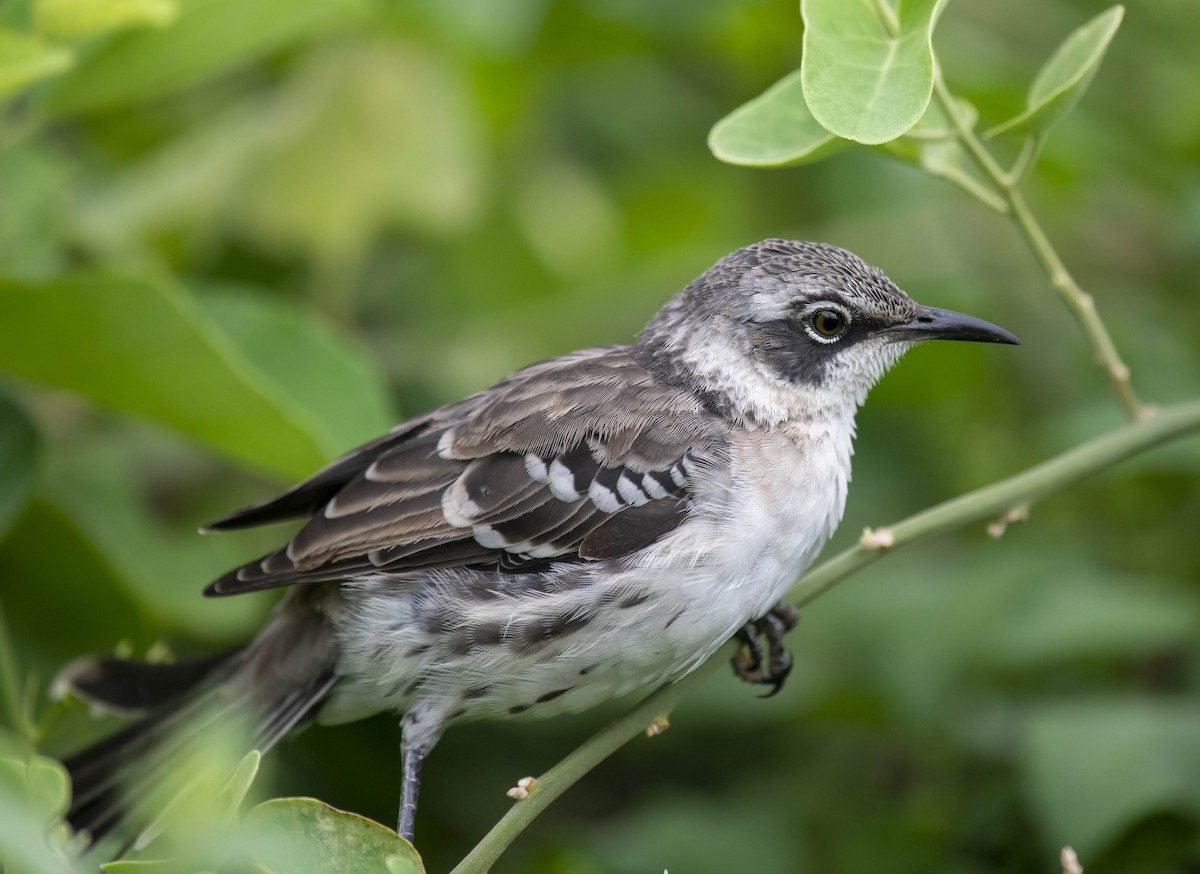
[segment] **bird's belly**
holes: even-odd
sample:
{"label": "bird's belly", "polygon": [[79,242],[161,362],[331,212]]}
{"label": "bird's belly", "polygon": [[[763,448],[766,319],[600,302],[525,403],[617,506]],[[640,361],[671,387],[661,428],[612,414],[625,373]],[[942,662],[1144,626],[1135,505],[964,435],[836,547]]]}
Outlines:
{"label": "bird's belly", "polygon": [[561,591],[543,592],[534,581],[511,577],[500,596],[487,601],[468,601],[451,596],[398,599],[383,584],[356,583],[344,618],[339,625],[341,682],[322,716],[325,722],[343,721],[384,709],[404,710],[415,697],[456,699],[448,708],[449,718],[538,717],[586,709],[604,701],[682,675],[704,659],[748,619],[746,599],[726,597],[727,578],[711,568],[661,566],[605,570],[584,566]]}
{"label": "bird's belly", "polygon": [[639,688],[678,678],[700,663],[749,620],[765,614],[816,555],[841,516],[847,475],[833,446],[809,445],[800,451],[793,440],[760,439],[747,447],[735,447],[733,477],[721,487],[697,494],[688,520],[665,538],[634,555],[601,563],[575,563],[548,574],[507,575],[461,569],[426,573],[416,580],[367,579],[345,584],[339,626],[341,684],[322,718],[333,722],[384,709],[403,710],[413,698],[444,698],[450,720],[505,716],[543,716],[584,709]]}
{"label": "bird's belly", "polygon": [[727,513],[736,521],[732,526],[740,535],[729,562],[736,569],[734,590],[744,593],[750,618],[761,616],[783,596],[787,589],[814,560],[841,520],[845,505],[850,469],[850,432],[832,429],[791,434],[784,430],[767,434],[745,434],[740,445],[735,445],[733,481],[742,485],[729,496]]}

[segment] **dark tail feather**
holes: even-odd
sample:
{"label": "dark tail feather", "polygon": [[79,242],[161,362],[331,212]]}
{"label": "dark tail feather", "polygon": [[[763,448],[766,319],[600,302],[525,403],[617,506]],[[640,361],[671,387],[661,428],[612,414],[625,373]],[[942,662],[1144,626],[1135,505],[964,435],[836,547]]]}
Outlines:
{"label": "dark tail feather", "polygon": [[[284,600],[257,639],[249,646],[197,661],[160,665],[93,656],[73,663],[62,673],[59,683],[87,700],[124,712],[139,714],[141,719],[63,761],[72,780],[72,802],[66,818],[77,832],[87,832],[94,843],[124,826],[131,814],[125,803],[132,793],[141,794],[140,788],[160,785],[172,774],[175,757],[190,743],[236,721],[249,727],[250,746],[264,753],[290,731],[314,715],[335,684],[327,625],[316,610],[306,610],[300,597]],[[145,827],[146,823],[130,822],[133,827]]]}
{"label": "dark tail feather", "polygon": [[58,684],[84,700],[121,713],[144,714],[163,709],[182,700],[238,653],[241,647],[211,656],[173,663],[149,663],[102,656],[86,656],[71,663],[59,675]]}
{"label": "dark tail feather", "polygon": [[155,746],[155,741],[165,736],[167,724],[173,722],[170,711],[146,717],[64,761],[72,782],[72,798],[67,818],[75,832],[88,832],[92,841],[99,841],[122,822],[126,814],[123,792],[127,781],[132,780]]}

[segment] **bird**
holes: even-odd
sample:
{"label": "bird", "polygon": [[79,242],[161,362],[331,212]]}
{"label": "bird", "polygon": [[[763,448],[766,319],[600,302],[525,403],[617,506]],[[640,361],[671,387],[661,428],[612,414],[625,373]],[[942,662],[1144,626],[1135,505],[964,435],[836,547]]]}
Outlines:
{"label": "bird", "polygon": [[201,530],[221,531],[301,519],[300,530],[278,549],[214,580],[203,593],[214,598],[280,587],[288,589],[255,638],[242,647],[199,660],[153,664],[107,656],[85,656],[66,667],[59,682],[82,699],[141,717],[122,731],[64,760],[74,785],[69,821],[96,840],[122,825],[121,784],[143,773],[170,731],[184,731],[204,703],[249,721],[253,745],[264,752],[305,722],[341,723],[385,711],[400,715],[402,757],[397,833],[412,841],[422,765],[448,725],[471,719],[544,717],[584,709],[631,691],[680,679],[735,635],[744,643],[733,664],[741,678],[778,688],[792,663],[782,639],[796,617],[780,600],[833,534],[843,515],[850,477],[856,412],[873,386],[908,349],[927,339],[1019,344],[1014,334],[978,318],[918,304],[878,269],[833,244],[769,238],[726,255],[662,306],[632,343],[585,349],[524,367],[476,394],[411,419],[345,455],[279,496],[231,513]]}

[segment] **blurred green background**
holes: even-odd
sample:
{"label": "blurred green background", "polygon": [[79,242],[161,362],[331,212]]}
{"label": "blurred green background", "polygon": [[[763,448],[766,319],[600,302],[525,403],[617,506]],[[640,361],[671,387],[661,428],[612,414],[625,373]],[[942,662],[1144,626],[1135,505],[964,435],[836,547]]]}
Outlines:
{"label": "blurred green background", "polygon": [[[922,303],[964,310],[1011,328],[1026,344],[1016,351],[955,344],[917,350],[880,385],[863,412],[848,513],[832,552],[862,532],[1025,467],[1121,422],[1121,414],[1075,325],[1009,226],[954,189],[863,149],[808,167],[771,172],[722,166],[704,146],[711,124],[799,65],[801,21],[790,1],[316,0],[66,0],[7,3],[0,12],[0,460],[0,592],[11,652],[3,652],[8,722],[25,725],[49,754],[65,754],[104,728],[77,705],[47,704],[48,685],[66,660],[92,650],[203,652],[244,640],[271,606],[272,594],[215,601],[198,597],[208,579],[282,540],[283,530],[197,537],[197,525],[279,488],[406,416],[488,385],[515,367],[582,346],[629,340],[661,302],[727,251],[771,235],[834,242],[879,265]],[[496,866],[502,872],[784,871],[789,872],[1055,872],[1059,846],[1072,842],[1090,873],[1200,871],[1200,494],[1195,440],[1146,454],[1043,504],[998,542],[973,528],[885,560],[808,608],[792,642],[798,665],[783,693],[767,702],[722,671],[676,712],[666,736],[629,745],[556,803]],[[1200,23],[1193,0],[1149,0],[1131,7],[1089,94],[1053,135],[1029,187],[1033,206],[1111,328],[1145,401],[1193,399],[1200,384],[1200,74]],[[449,868],[510,805],[504,790],[553,764],[622,707],[543,722],[454,727],[426,765],[418,843],[431,872]],[[949,83],[996,123],[1019,111],[1029,78],[1066,33],[1105,7],[1085,0],[982,0],[949,5],[934,39]],[[398,727],[390,717],[306,733],[275,751],[260,792],[307,794],[391,823],[399,787]]]}

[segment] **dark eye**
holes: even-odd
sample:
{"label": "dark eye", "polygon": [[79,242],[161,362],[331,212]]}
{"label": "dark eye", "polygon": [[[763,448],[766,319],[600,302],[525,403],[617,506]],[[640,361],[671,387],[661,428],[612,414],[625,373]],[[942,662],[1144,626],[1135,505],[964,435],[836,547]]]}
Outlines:
{"label": "dark eye", "polygon": [[848,320],[844,314],[831,309],[823,309],[814,313],[811,317],[811,323],[816,333],[822,337],[831,339],[836,337],[845,331],[848,325]]}

